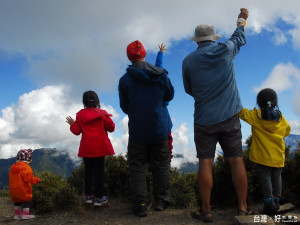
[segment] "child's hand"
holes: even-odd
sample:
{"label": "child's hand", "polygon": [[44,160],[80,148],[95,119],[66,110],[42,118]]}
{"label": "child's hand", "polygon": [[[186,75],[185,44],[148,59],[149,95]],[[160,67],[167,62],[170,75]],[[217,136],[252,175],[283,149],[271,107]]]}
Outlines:
{"label": "child's hand", "polygon": [[162,43],[161,45],[158,45],[160,51],[163,52],[166,50],[167,50],[166,45]]}
{"label": "child's hand", "polygon": [[66,122],[70,125],[71,125],[76,121],[70,116],[69,115],[66,119],[67,121]]}

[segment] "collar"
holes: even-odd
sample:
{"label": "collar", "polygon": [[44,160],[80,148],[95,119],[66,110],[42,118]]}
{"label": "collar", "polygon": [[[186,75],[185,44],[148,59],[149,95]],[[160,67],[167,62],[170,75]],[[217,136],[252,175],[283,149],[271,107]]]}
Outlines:
{"label": "collar", "polygon": [[215,43],[211,41],[206,41],[208,42],[204,42],[200,44],[198,44],[198,48],[202,48],[213,44]]}

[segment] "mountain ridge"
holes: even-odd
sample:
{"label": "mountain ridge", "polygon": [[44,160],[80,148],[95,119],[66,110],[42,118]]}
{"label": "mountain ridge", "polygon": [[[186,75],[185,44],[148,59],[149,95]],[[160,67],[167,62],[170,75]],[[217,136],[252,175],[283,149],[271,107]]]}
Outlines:
{"label": "mountain ridge", "polygon": [[[61,177],[65,178],[69,177],[75,168],[79,167],[81,160],[74,161],[66,151],[57,150],[56,148],[43,148],[34,150],[33,155],[33,160],[30,165],[35,173],[46,171],[48,171],[56,175],[63,176]],[[8,189],[8,175],[11,167],[15,162],[17,158],[13,157],[8,159],[0,159],[0,189]],[[290,146],[290,151],[291,153],[298,148],[298,142],[300,139],[300,135],[291,134],[284,139],[286,144],[286,146]],[[178,169],[178,171],[186,173],[190,173],[198,171],[198,163],[185,162]],[[182,158],[185,157],[181,154],[174,154],[174,158]],[[243,146],[244,148],[247,146]]]}

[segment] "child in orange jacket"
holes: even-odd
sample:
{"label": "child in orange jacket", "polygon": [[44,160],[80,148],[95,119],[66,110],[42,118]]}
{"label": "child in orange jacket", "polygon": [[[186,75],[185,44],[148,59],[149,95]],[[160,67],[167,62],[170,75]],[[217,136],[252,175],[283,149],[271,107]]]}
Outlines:
{"label": "child in orange jacket", "polygon": [[[34,176],[31,168],[29,164],[32,160],[32,155],[33,149],[21,149],[17,154],[17,159],[16,163],[12,165],[9,174],[9,186],[10,196],[14,204],[14,208],[15,214],[14,219],[31,219],[36,217],[33,215],[29,215],[30,201],[32,198],[32,184],[35,184],[41,181],[39,178]],[[23,211],[20,209],[23,205]]]}

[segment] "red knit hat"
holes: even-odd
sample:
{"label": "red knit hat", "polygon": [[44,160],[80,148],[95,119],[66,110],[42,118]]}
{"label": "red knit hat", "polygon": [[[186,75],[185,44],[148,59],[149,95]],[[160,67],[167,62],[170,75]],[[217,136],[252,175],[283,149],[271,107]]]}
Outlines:
{"label": "red knit hat", "polygon": [[145,58],[146,54],[146,51],[144,47],[140,41],[138,40],[135,41],[130,43],[127,47],[127,55],[130,61],[134,61],[139,60]]}

